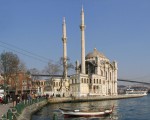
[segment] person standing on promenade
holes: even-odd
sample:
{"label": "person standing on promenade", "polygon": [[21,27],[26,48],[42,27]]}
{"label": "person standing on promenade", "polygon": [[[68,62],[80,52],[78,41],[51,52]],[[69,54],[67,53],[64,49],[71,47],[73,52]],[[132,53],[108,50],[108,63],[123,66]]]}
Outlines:
{"label": "person standing on promenade", "polygon": [[8,92],[6,95],[6,104],[10,102],[10,94]]}
{"label": "person standing on promenade", "polygon": [[16,97],[15,93],[13,93],[11,94],[13,105],[14,108],[16,105]]}
{"label": "person standing on promenade", "polygon": [[30,94],[28,92],[27,97],[27,99],[30,100],[31,98]]}
{"label": "person standing on promenade", "polygon": [[22,96],[22,102],[23,100],[24,104],[27,99],[27,93],[23,93]]}
{"label": "person standing on promenade", "polygon": [[19,94],[17,94],[16,97],[16,103],[17,105],[20,101],[20,99],[21,99]]}

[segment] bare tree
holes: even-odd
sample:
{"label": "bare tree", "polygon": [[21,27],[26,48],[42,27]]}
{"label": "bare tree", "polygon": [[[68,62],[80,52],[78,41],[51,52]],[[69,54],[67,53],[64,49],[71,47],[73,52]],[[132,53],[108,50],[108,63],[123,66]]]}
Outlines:
{"label": "bare tree", "polygon": [[[71,70],[74,69],[74,66],[71,62],[70,58],[68,56],[67,61],[67,68],[69,72]],[[63,57],[61,57],[58,63],[59,63],[62,68],[63,66]]]}
{"label": "bare tree", "polygon": [[42,73],[36,68],[32,68],[33,69],[29,69],[27,72],[27,74],[35,75],[36,76],[32,76],[32,78],[33,80],[37,80],[41,78],[39,75]]}
{"label": "bare tree", "polygon": [[14,83],[15,86],[14,86],[16,89],[17,79],[17,73],[20,71],[24,71],[25,69],[25,64],[22,63],[17,55],[11,52],[3,52],[2,54],[1,52],[0,59],[1,63],[0,70],[4,78],[5,85],[6,84]]}
{"label": "bare tree", "polygon": [[[53,61],[49,61],[48,64],[43,71],[43,73],[50,75],[62,75],[61,84],[59,91],[62,89],[63,75],[63,59],[61,56],[60,60],[54,63]],[[70,70],[74,68],[73,64],[71,63],[69,58],[67,58],[67,69]],[[50,80],[49,78],[50,82],[50,87],[53,88],[53,78],[52,76]]]}
{"label": "bare tree", "polygon": [[43,71],[43,72],[47,74],[52,75],[60,74],[62,71],[61,67],[58,63],[54,63],[51,61],[49,61],[48,64]]}
{"label": "bare tree", "polygon": [[12,53],[13,52],[4,52],[0,55],[1,65],[1,70],[3,74],[4,78],[6,81],[7,83],[9,79],[9,78],[13,76],[12,75],[16,74],[18,72],[19,60],[18,56],[17,55]]}
{"label": "bare tree", "polygon": [[25,63],[22,61],[20,61],[18,68],[19,71],[26,72],[27,70]]}

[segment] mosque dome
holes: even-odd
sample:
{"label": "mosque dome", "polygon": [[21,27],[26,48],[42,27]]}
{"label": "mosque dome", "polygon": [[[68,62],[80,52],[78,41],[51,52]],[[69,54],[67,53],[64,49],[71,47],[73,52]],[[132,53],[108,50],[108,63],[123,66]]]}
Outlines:
{"label": "mosque dome", "polygon": [[86,55],[86,59],[95,58],[95,57],[106,58],[104,55],[105,54],[100,53],[95,47],[93,51],[94,52],[89,53]]}

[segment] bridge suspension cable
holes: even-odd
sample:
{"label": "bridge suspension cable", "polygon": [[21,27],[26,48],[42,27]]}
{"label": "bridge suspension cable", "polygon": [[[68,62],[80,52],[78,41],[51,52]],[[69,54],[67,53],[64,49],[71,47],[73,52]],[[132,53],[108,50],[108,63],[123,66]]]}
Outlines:
{"label": "bridge suspension cable", "polygon": [[124,79],[118,79],[116,80],[126,82],[137,83],[146,84],[150,84],[149,82],[143,82],[130,80]]}
{"label": "bridge suspension cable", "polygon": [[[145,84],[149,84],[150,86],[150,83],[148,82],[143,82],[130,80],[124,79],[116,79],[119,81],[127,82],[136,83]],[[36,76],[49,77],[63,77],[63,75],[53,75],[39,74],[31,74],[31,76]],[[70,75],[67,76],[70,77]]]}

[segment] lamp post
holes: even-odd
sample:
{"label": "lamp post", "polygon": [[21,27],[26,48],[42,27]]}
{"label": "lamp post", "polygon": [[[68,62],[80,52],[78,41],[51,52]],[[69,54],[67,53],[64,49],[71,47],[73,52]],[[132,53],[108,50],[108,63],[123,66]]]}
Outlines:
{"label": "lamp post", "polygon": [[3,68],[4,66],[4,103],[6,104],[7,103],[6,98],[6,85],[7,87],[6,78],[6,57],[4,55],[4,61],[3,66],[4,64]]}
{"label": "lamp post", "polygon": [[6,94],[6,88],[7,86],[5,76],[4,79],[4,103],[7,104],[6,96],[7,92]]}

